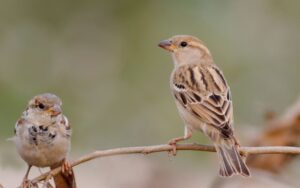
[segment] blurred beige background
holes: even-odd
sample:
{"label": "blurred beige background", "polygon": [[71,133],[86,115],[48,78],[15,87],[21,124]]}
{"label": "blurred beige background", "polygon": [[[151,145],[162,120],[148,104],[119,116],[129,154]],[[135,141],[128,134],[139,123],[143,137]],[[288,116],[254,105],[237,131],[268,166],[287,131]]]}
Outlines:
{"label": "blurred beige background", "polygon": [[[61,97],[64,104],[63,109],[73,126],[73,144],[70,158],[73,159],[94,150],[126,146],[149,145],[165,143],[170,139],[183,134],[183,126],[170,93],[168,79],[173,66],[170,55],[157,47],[158,42],[175,34],[189,34],[197,36],[205,42],[211,51],[217,64],[222,68],[231,87],[234,103],[236,130],[245,146],[261,128],[264,111],[272,110],[281,112],[299,96],[300,44],[300,1],[259,0],[245,1],[234,0],[222,1],[204,1],[190,0],[186,1],[156,0],[148,1],[128,0],[46,1],[30,0],[26,1],[0,0],[0,140],[0,183],[5,187],[16,187],[20,183],[25,171],[25,164],[16,153],[13,143],[6,141],[13,133],[14,123],[25,108],[28,100],[35,95],[44,92],[52,92]],[[87,163],[75,168],[79,187],[127,188],[209,187],[218,171],[215,154],[200,152],[180,152],[178,156],[170,159],[166,153],[143,156],[126,156],[101,159]],[[286,172],[291,179],[297,178],[299,162],[295,161],[295,165]],[[199,132],[190,142],[209,143]]]}

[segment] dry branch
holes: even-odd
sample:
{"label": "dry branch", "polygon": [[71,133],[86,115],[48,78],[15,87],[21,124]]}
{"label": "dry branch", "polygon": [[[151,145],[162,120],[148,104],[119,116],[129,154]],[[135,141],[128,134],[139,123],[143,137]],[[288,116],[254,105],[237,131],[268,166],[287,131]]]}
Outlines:
{"label": "dry branch", "polygon": [[[137,147],[128,147],[103,150],[96,151],[86,155],[72,162],[71,165],[73,167],[91,160],[98,158],[118,155],[139,154],[147,154],[159,152],[168,152],[172,150],[172,146],[164,144],[166,145],[143,146]],[[289,154],[300,155],[300,147],[292,147],[284,146],[286,147],[274,146],[267,146],[265,147],[242,147],[239,149],[241,153],[248,154]],[[215,152],[214,146],[207,145],[191,144],[177,144],[177,150],[187,150],[198,151]],[[51,172],[52,177],[57,174],[61,171],[61,167],[59,167],[34,178],[31,182],[34,184],[44,180],[48,177]]]}

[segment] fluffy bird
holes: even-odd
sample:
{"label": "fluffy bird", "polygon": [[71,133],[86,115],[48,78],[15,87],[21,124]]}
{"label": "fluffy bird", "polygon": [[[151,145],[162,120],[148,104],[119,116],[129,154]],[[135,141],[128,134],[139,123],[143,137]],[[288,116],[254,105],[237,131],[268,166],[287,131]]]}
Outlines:
{"label": "fluffy bird", "polygon": [[62,172],[56,176],[54,176],[54,180],[56,187],[65,188],[75,188],[76,186],[74,175],[72,169],[66,159],[68,153],[70,149],[71,141],[71,128],[67,118],[62,113],[61,107],[62,103],[60,98],[53,94],[46,93],[36,96],[30,100],[26,109],[23,113],[21,117],[17,122],[15,126],[15,135],[13,139],[19,154],[28,165],[27,171],[23,180],[22,187],[30,187],[30,183],[28,180],[28,175],[32,166],[41,167],[49,167],[52,169],[61,166],[62,168]]}
{"label": "fluffy bird", "polygon": [[219,174],[224,177],[228,177],[237,174],[244,176],[250,176],[250,173],[238,150],[239,143],[234,135],[233,128],[233,109],[230,89],[221,70],[215,65],[211,54],[207,47],[196,37],[185,35],[176,35],[159,43],[160,47],[170,52],[172,56],[174,64],[174,68],[170,78],[170,85],[180,115],[184,122],[185,126],[184,136],[172,139],[169,143],[173,148],[176,153],[176,143],[190,138],[194,130],[201,131],[213,141],[215,147],[219,158],[220,169]]}

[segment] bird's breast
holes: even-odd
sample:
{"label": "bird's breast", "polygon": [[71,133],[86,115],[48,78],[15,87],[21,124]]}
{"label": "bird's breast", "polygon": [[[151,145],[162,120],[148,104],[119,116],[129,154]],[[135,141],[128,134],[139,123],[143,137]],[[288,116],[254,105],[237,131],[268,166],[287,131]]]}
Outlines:
{"label": "bird's breast", "polygon": [[55,163],[59,162],[64,158],[65,158],[69,151],[70,145],[70,138],[63,135],[59,132],[57,128],[51,126],[37,125],[27,125],[25,130],[23,126],[23,129],[17,132],[17,136],[16,136],[15,140],[17,147],[17,149],[22,158],[29,164],[35,166],[41,167],[50,166]]}

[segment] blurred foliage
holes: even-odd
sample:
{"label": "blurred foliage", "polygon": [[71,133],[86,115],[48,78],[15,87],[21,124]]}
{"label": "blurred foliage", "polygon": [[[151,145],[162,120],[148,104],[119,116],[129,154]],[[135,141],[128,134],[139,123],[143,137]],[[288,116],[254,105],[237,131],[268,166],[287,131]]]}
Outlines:
{"label": "blurred foliage", "polygon": [[[264,111],[271,109],[280,112],[299,95],[300,87],[299,63],[300,1],[259,0],[247,1],[230,0],[226,1],[171,1],[105,0],[95,1],[91,0],[83,1],[46,1],[30,0],[26,1],[2,0],[0,8],[0,131],[0,148],[11,148],[14,144],[3,141],[12,135],[14,123],[25,108],[28,100],[38,93],[51,92],[61,97],[64,103],[64,112],[68,117],[73,126],[73,151],[82,152],[89,150],[122,146],[166,143],[169,139],[183,134],[183,127],[169,89],[169,75],[173,66],[169,54],[157,47],[158,42],[175,34],[189,34],[197,36],[203,40],[210,49],[216,62],[223,70],[232,90],[235,110],[236,130],[243,135],[243,124],[253,124],[260,125]],[[208,142],[203,137],[196,134],[195,142]],[[5,157],[10,158],[16,153],[10,152]],[[191,154],[198,158],[203,155]]]}

